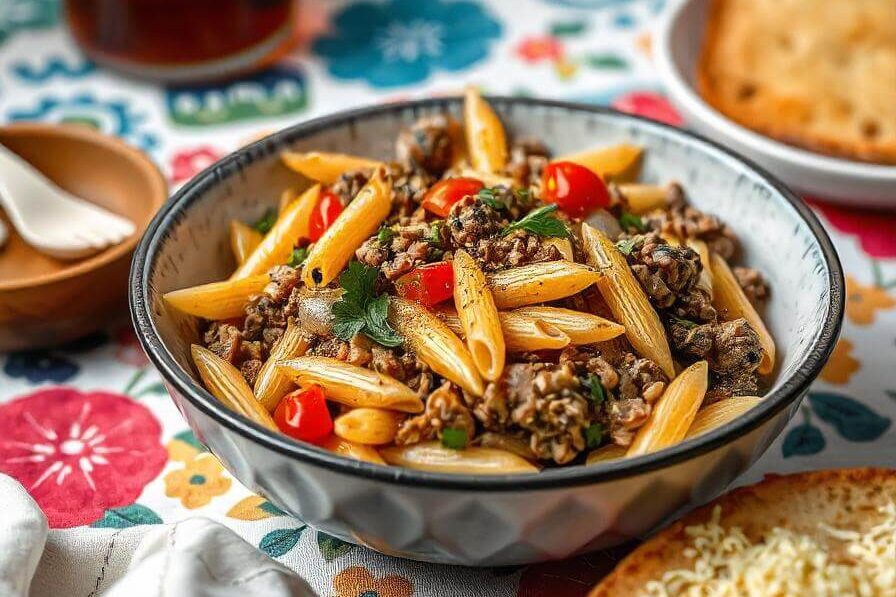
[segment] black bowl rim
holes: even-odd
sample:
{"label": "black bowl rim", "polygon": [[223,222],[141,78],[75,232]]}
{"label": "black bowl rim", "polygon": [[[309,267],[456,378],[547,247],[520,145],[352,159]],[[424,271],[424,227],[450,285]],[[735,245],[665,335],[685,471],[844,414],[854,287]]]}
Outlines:
{"label": "black bowl rim", "polygon": [[489,101],[497,106],[523,105],[594,113],[621,119],[679,138],[706,151],[715,151],[752,169],[789,204],[810,229],[821,249],[829,274],[830,291],[826,317],[819,334],[792,375],[758,405],[739,418],[701,436],[648,455],[590,466],[571,466],[528,474],[486,475],[439,473],[381,465],[349,459],[270,431],[227,409],[183,371],[163,344],[154,324],[149,295],[150,260],[166,237],[165,232],[185,208],[211,187],[234,175],[257,159],[279,150],[291,142],[334,125],[361,121],[367,117],[409,110],[447,109],[461,101],[458,97],[433,98],[364,107],[312,119],[278,131],[223,158],[196,176],[173,195],[150,223],[135,252],[130,276],[129,303],[133,322],[142,347],[167,382],[196,408],[219,423],[250,440],[282,455],[333,472],[400,485],[441,489],[492,491],[542,490],[605,482],[639,475],[676,464],[709,452],[758,428],[804,394],[830,356],[841,328],[844,306],[844,276],[838,256],[828,235],[813,212],[790,189],[752,161],[698,134],[644,118],[603,107],[564,101],[520,97],[490,96]]}

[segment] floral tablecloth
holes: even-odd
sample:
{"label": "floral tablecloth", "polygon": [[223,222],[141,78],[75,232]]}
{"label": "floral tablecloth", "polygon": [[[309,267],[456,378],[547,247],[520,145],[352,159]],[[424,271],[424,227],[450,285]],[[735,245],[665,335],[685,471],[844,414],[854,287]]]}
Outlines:
{"label": "floral tablecloth", "polygon": [[[456,93],[468,81],[493,93],[538,95],[605,104],[678,124],[679,118],[663,97],[652,68],[650,27],[664,0],[507,0],[488,3],[472,0],[396,0],[304,3],[298,24],[305,46],[263,73],[227,84],[174,89],[121,79],[83,59],[66,35],[55,0],[0,0],[0,119],[79,122],[119,136],[151,154],[176,186],[218,157],[266,132],[309,118],[356,105]],[[316,532],[240,486],[192,436],[137,344],[129,325],[55,349],[0,355],[0,470],[18,479],[29,490],[56,529],[86,525],[115,528],[175,521],[200,514],[223,522],[264,551],[298,571],[321,595],[397,597],[432,595],[582,595],[606,566],[606,554],[593,554],[563,562],[511,569],[469,569],[422,564],[386,557]],[[741,482],[757,480],[765,473],[862,464],[896,465],[896,263],[896,216],[815,204],[839,251],[848,276],[847,319],[834,355],[790,426]]]}

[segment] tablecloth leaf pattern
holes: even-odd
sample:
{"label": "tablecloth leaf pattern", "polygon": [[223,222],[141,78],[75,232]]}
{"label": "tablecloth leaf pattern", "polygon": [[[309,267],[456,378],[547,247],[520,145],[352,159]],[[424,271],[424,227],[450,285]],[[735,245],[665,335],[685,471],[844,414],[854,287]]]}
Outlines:
{"label": "tablecloth leaf pattern", "polygon": [[[522,0],[511,2],[476,0],[332,0],[303,1],[300,16],[306,51],[297,51],[261,73],[224,83],[170,88],[119,78],[83,58],[59,24],[59,4],[53,0],[0,0],[0,116],[4,121],[33,120],[80,123],[113,134],[149,152],[176,187],[224,154],[280,127],[334,111],[377,102],[457,94],[467,82],[493,93],[544,96],[603,104],[680,125],[682,119],[664,98],[650,58],[650,27],[665,3],[661,0]],[[469,569],[411,562],[382,555],[307,528],[235,481],[190,432],[142,351],[128,323],[60,348],[0,355],[0,470],[21,480],[46,512],[53,527],[88,525],[112,528],[174,522],[197,514],[221,521],[306,578],[321,595],[337,597],[498,596],[582,595],[619,558],[616,550],[528,567]],[[896,216],[817,203],[812,203],[832,236],[848,275],[847,310],[842,336],[824,372],[789,427],[739,483],[754,482],[767,473],[863,464],[894,465],[896,400]]]}

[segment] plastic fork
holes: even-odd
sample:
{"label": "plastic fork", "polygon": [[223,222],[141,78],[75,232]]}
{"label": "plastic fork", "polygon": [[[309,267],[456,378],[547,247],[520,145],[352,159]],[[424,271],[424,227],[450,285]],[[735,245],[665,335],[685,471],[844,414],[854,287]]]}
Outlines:
{"label": "plastic fork", "polygon": [[0,144],[0,202],[12,223],[26,242],[37,250],[57,258],[67,260],[84,258],[121,242],[134,233],[135,227],[132,222],[71,194],[58,187],[22,158]]}

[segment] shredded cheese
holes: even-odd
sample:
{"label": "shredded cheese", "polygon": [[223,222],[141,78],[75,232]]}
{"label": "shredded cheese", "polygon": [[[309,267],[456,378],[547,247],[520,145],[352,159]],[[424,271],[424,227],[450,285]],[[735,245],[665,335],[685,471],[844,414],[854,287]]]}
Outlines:
{"label": "shredded cheese", "polygon": [[811,537],[780,528],[774,528],[757,544],[752,544],[738,527],[724,528],[720,525],[721,509],[718,505],[707,524],[690,526],[684,530],[693,542],[683,553],[693,561],[693,568],[666,571],[660,580],[647,583],[641,597],[782,597],[799,596],[837,597],[846,596],[869,597],[896,597],[896,505],[891,503],[879,510],[885,519],[865,533],[832,528],[820,523],[819,528],[833,539],[842,542],[845,551],[854,561],[846,563],[833,561],[825,548]]}

